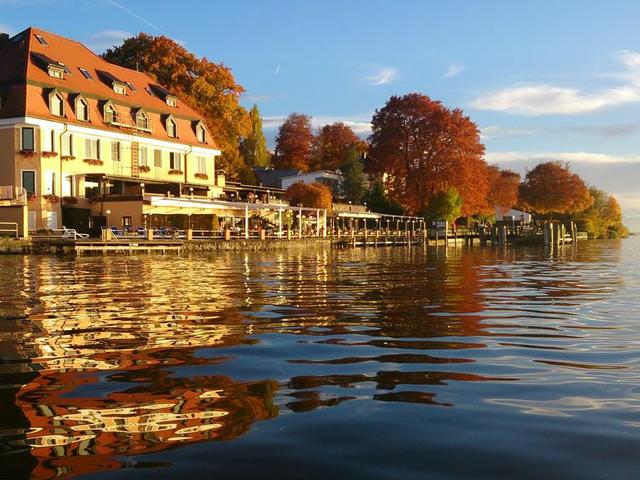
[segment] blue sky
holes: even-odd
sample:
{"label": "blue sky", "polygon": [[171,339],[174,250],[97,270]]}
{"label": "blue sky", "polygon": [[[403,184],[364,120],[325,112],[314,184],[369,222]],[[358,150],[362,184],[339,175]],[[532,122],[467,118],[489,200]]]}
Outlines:
{"label": "blue sky", "polygon": [[372,114],[392,95],[420,91],[451,106],[461,107],[477,122],[483,133],[489,161],[521,171],[546,158],[565,160],[591,183],[618,196],[624,207],[627,222],[640,231],[640,1],[546,1],[526,2],[500,1],[348,1],[207,1],[183,0],[176,2],[137,0],[0,0],[0,30],[16,33],[31,24],[82,41],[98,52],[127,36],[142,31],[170,36],[197,54],[227,64],[247,91],[243,99],[244,105],[259,104],[270,139],[282,118],[295,111],[313,115],[315,126],[337,120],[347,121],[364,136]]}

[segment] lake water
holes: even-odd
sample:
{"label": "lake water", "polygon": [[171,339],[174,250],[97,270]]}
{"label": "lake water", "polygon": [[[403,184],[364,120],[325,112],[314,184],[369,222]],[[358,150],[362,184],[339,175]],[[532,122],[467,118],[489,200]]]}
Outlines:
{"label": "lake water", "polygon": [[94,257],[0,256],[0,478],[176,479],[241,478],[281,479],[568,478],[637,478],[640,467],[640,237],[623,241],[588,242],[551,254],[542,248],[394,248],[168,256]]}

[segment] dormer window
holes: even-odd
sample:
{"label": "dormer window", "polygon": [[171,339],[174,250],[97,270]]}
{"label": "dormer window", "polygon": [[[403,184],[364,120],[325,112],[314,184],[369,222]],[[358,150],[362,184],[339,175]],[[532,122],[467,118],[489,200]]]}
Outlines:
{"label": "dormer window", "polygon": [[196,126],[196,133],[197,141],[201,143],[206,143],[206,130],[204,126],[200,121]]}
{"label": "dormer window", "polygon": [[75,114],[77,119],[81,121],[89,121],[89,110],[87,101],[80,95],[75,98]]}
{"label": "dormer window", "polygon": [[49,105],[50,113],[56,116],[63,117],[65,114],[64,99],[61,93],[56,90],[52,90],[49,95]]}
{"label": "dormer window", "polygon": [[166,98],[166,102],[168,106],[175,107],[177,107],[177,98],[172,96],[167,96]]}
{"label": "dormer window", "polygon": [[114,92],[121,95],[125,95],[127,94],[126,85],[122,84],[118,82],[114,82],[113,84],[113,88]]}
{"label": "dormer window", "polygon": [[52,65],[49,65],[48,70],[49,77],[50,76],[55,78],[64,79],[64,68]]}
{"label": "dormer window", "polygon": [[104,120],[106,124],[109,124],[116,123],[117,119],[117,112],[116,107],[112,104],[110,103],[106,103],[104,107]]}
{"label": "dormer window", "polygon": [[166,120],[166,127],[167,135],[172,138],[177,138],[177,125],[175,121],[172,116],[168,116]]}
{"label": "dormer window", "polygon": [[147,114],[141,109],[136,112],[135,118],[136,116],[136,128],[140,130],[147,131],[151,131],[150,124],[150,122]]}

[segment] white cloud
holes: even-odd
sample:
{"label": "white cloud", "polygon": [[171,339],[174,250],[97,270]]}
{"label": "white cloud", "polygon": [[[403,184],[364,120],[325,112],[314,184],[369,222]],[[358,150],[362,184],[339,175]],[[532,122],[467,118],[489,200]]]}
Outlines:
{"label": "white cloud", "polygon": [[121,43],[125,39],[133,36],[131,33],[119,30],[105,30],[94,33],[89,39],[87,43],[88,47],[97,52],[100,53],[113,46]]}
{"label": "white cloud", "polygon": [[583,152],[526,152],[508,151],[506,152],[490,152],[486,153],[485,157],[488,162],[493,163],[524,162],[539,162],[557,160],[563,162],[595,164],[640,163],[640,155],[617,155]]}
{"label": "white cloud", "polygon": [[[330,116],[311,116],[311,124],[314,129],[318,129],[325,125],[337,122],[341,122],[352,128],[353,131],[358,135],[363,136],[368,135],[371,131],[371,122],[360,120],[361,117],[347,117],[349,118]],[[266,130],[272,130],[280,127],[281,124],[286,120],[286,116],[268,116],[263,118],[263,128]]]}
{"label": "white cloud", "polygon": [[449,66],[447,71],[445,75],[444,74],[445,78],[448,78],[453,77],[461,73],[465,68],[463,65],[459,64],[453,64]]}
{"label": "white cloud", "polygon": [[492,125],[480,128],[480,133],[483,140],[494,138],[509,136],[530,135],[536,133],[536,130],[530,129],[496,126],[498,125]]}
{"label": "white cloud", "polygon": [[377,86],[389,84],[396,80],[398,76],[398,72],[395,68],[386,66],[384,67],[378,67],[375,71],[368,74],[363,77],[362,80],[366,85]]}
{"label": "white cloud", "polygon": [[584,92],[574,87],[559,86],[548,84],[522,84],[509,87],[483,95],[471,102],[473,108],[519,114],[528,115],[561,114],[578,114],[591,112],[607,107],[640,101],[640,52],[623,51],[619,55],[619,59],[625,69],[622,73],[607,75],[623,81],[621,85],[592,93]]}

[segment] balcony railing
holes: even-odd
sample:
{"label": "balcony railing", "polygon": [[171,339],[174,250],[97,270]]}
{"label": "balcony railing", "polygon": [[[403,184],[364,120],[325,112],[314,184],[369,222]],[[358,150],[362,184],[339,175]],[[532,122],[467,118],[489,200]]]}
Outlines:
{"label": "balcony railing", "polygon": [[0,186],[0,206],[19,206],[27,204],[27,192],[24,188],[11,185],[9,186]]}

